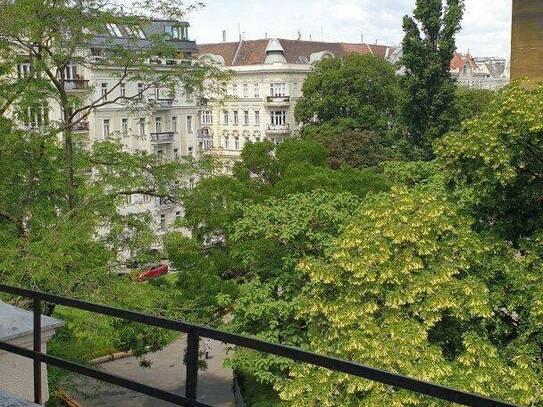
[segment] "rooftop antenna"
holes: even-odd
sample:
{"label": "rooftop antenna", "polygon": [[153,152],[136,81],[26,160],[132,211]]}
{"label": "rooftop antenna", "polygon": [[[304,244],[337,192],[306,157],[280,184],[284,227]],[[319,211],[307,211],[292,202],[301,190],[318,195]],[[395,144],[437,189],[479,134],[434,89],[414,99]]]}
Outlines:
{"label": "rooftop antenna", "polygon": [[266,31],[265,35],[265,39],[268,39],[268,34]]}
{"label": "rooftop antenna", "polygon": [[222,33],[223,39],[223,43],[226,43],[227,39],[227,31],[225,30],[224,29]]}
{"label": "rooftop antenna", "polygon": [[361,43],[364,44],[364,35],[362,32],[361,37]]}
{"label": "rooftop antenna", "polygon": [[298,30],[298,40],[301,40],[302,36],[301,38],[301,32],[302,31]]}
{"label": "rooftop antenna", "polygon": [[239,41],[241,42],[242,40],[241,27],[240,23],[238,23],[238,27]]}

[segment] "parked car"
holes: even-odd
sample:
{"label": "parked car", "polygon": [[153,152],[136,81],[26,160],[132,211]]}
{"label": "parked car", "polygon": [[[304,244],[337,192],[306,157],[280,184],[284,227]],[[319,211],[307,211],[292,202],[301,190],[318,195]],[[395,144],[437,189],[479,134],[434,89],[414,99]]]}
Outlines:
{"label": "parked car", "polygon": [[169,266],[166,264],[158,264],[145,268],[137,277],[136,281],[141,282],[168,274],[169,270]]}

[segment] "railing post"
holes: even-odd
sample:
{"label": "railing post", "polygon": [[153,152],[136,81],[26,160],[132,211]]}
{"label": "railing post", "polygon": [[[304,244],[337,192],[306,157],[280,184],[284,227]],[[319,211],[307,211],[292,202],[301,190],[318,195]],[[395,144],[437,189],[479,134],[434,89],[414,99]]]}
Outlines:
{"label": "railing post", "polygon": [[[41,328],[41,312],[42,314],[41,300],[39,296],[36,292],[33,297],[33,351],[36,352],[41,353],[41,345],[42,341]],[[42,382],[41,361],[35,358],[33,359],[34,380],[34,400],[36,404],[42,404]]]}
{"label": "railing post", "polygon": [[198,371],[199,347],[199,337],[192,329],[188,334],[187,342],[186,361],[186,390],[185,395],[188,399],[195,400],[197,399]]}

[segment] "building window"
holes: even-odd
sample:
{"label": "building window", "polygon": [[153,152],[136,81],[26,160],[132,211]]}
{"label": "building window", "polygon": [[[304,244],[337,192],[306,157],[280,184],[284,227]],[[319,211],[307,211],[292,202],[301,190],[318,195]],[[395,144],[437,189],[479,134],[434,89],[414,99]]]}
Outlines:
{"label": "building window", "polygon": [[245,144],[246,144],[250,143],[250,139],[247,135],[245,138]]}
{"label": "building window", "polygon": [[110,133],[110,120],[108,119],[104,119],[103,122],[103,137],[106,141],[109,137]]}
{"label": "building window", "polygon": [[233,85],[232,83],[232,96],[237,97],[238,95],[238,85],[234,83]]}
{"label": "building window", "polygon": [[128,119],[126,118],[122,118],[121,121],[121,130],[124,136],[128,135]]}
{"label": "building window", "polygon": [[193,189],[194,187],[195,182],[194,178],[190,178],[189,181],[189,189]]}
{"label": "building window", "polygon": [[171,120],[171,128],[172,132],[177,133],[177,117],[172,117]]}
{"label": "building window", "polygon": [[182,40],[186,40],[188,37],[188,27],[182,26],[165,26],[165,32],[171,39]]}
{"label": "building window", "polygon": [[152,197],[150,195],[144,194],[143,195],[143,199],[144,203],[148,203],[152,201]]}
{"label": "building window", "polygon": [[166,216],[165,214],[161,214],[160,217],[160,227],[163,229],[165,229],[166,225]]}
{"label": "building window", "polygon": [[177,211],[176,210],[175,215],[176,220],[180,220],[181,218],[181,211]]}
{"label": "building window", "polygon": [[244,112],[244,125],[247,126],[249,125],[249,111],[247,110],[245,111]]}
{"label": "building window", "polygon": [[175,161],[176,160],[179,159],[179,155],[178,148],[174,148],[173,152],[174,156]]}
{"label": "building window", "polygon": [[142,83],[138,83],[138,95],[139,99],[141,99],[143,98],[144,88],[144,84]]}
{"label": "building window", "polygon": [[194,156],[193,153],[193,147],[188,147],[188,155],[192,157]]}
{"label": "building window", "polygon": [[17,68],[18,74],[18,79],[25,79],[29,77],[30,77],[31,69],[31,64],[29,63],[20,63],[22,64],[18,64]]}
{"label": "building window", "polygon": [[225,149],[229,149],[229,138],[230,137],[226,136],[224,138],[224,147]]}
{"label": "building window", "polygon": [[276,97],[282,96],[286,96],[286,83],[270,83],[270,96],[278,96]]}
{"label": "building window", "polygon": [[209,111],[204,111],[202,114],[202,124],[213,124],[213,112],[208,110]]}
{"label": "building window", "polygon": [[146,128],[145,122],[145,118],[140,118],[139,121],[139,132],[140,136],[144,137],[145,135]]}
{"label": "building window", "polygon": [[240,149],[240,144],[239,137],[235,137],[234,142],[235,140],[235,149],[238,150]]}
{"label": "building window", "polygon": [[187,124],[187,131],[188,133],[192,133],[193,132],[192,125],[192,116],[187,116],[187,120],[186,118]]}
{"label": "building window", "polygon": [[125,83],[121,83],[120,86],[120,96],[124,98],[125,96],[126,98],[126,88]]}
{"label": "building window", "polygon": [[260,99],[260,85],[259,83],[255,83],[254,86],[254,97],[258,99],[259,97]]}
{"label": "building window", "polygon": [[260,142],[261,140],[261,138],[257,136],[255,139],[256,142]]}
{"label": "building window", "polygon": [[155,120],[155,132],[157,133],[161,133],[162,131],[162,117],[156,117]]}
{"label": "building window", "polygon": [[155,86],[154,91],[154,97],[155,101],[158,101],[160,98],[160,88],[157,86]]}
{"label": "building window", "polygon": [[225,125],[228,125],[229,123],[229,112],[227,111],[223,111],[223,121]]}
{"label": "building window", "polygon": [[249,85],[246,83],[244,83],[243,86],[243,96],[244,98],[248,98],[249,96]]}
{"label": "building window", "polygon": [[285,125],[286,121],[286,111],[272,111],[271,114],[271,124],[275,126],[280,126]]}
{"label": "building window", "polygon": [[254,112],[255,116],[255,126],[259,126],[260,124],[260,111],[256,111]]}
{"label": "building window", "polygon": [[102,101],[107,101],[108,88],[108,84],[106,83],[102,83],[101,86],[101,98],[104,100]]}
{"label": "building window", "polygon": [[105,24],[108,31],[111,36],[120,37],[122,37],[123,36],[120,30],[117,25],[112,23]]}
{"label": "building window", "polygon": [[239,124],[239,117],[237,109],[236,111],[233,111],[234,123],[232,124],[237,125]]}
{"label": "building window", "polygon": [[131,196],[130,194],[125,196],[125,204],[127,205],[131,205],[132,203],[132,194]]}

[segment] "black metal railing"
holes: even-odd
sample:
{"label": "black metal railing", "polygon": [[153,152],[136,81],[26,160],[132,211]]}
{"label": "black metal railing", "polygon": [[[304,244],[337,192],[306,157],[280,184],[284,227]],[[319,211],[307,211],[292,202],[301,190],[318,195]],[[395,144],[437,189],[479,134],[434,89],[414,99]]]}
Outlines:
{"label": "black metal railing", "polygon": [[156,143],[169,143],[173,142],[174,137],[174,133],[175,132],[172,131],[168,132],[156,132],[150,133],[151,138],[151,142]]}
{"label": "black metal railing", "polygon": [[[468,406],[487,407],[515,407],[514,404],[498,401],[482,396],[469,393],[370,367],[357,363],[332,357],[323,356],[292,347],[267,342],[202,326],[88,302],[0,284],[0,292],[31,299],[33,304],[34,325],[33,350],[28,349],[0,341],[0,350],[23,356],[34,360],[34,384],[35,402],[41,405],[41,371],[43,363],[138,392],[146,395],[182,406],[197,407],[213,407],[197,401],[199,341],[203,337],[246,348],[287,358],[301,362],[408,390],[440,399]],[[112,374],[46,354],[41,352],[41,312],[43,303],[61,305],[140,323],[151,326],[177,331],[188,335],[186,355],[186,383],[184,396],[165,391]]]}

